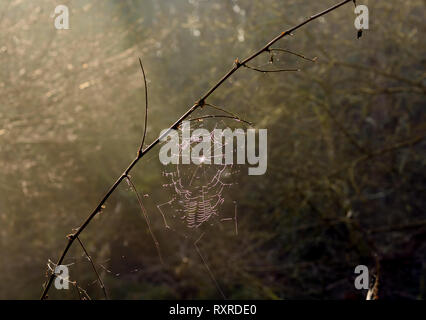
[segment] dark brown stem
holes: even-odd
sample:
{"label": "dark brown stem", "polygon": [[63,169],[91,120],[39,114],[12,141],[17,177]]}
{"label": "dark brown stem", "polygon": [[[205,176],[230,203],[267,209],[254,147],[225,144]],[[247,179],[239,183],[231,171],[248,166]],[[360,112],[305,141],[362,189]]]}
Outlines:
{"label": "dark brown stem", "polygon": [[245,67],[252,70],[263,73],[269,73],[286,72],[298,72],[301,70],[299,69],[277,69],[273,70],[259,69],[260,68],[250,66],[245,64],[244,67]]}
{"label": "dark brown stem", "polygon": [[139,154],[142,152],[146,136],[147,129],[148,113],[148,93],[146,77],[141,58],[139,58],[139,61],[143,77],[144,82],[145,96],[145,112],[144,129],[141,144],[139,148],[138,153]]}
{"label": "dark brown stem", "polygon": [[[191,107],[177,120],[170,126],[168,130],[164,131],[162,135],[156,139],[147,147],[137,153],[137,157],[132,161],[123,173],[113,184],[103,197],[95,208],[75,233],[68,236],[68,241],[56,265],[61,265],[69,250],[75,240],[99,212],[104,204],[119,185],[141,158],[159,143],[162,139],[168,135],[170,131],[176,129],[182,121],[186,119],[190,115],[199,107],[203,106],[207,98],[242,66],[246,64],[261,54],[268,51],[272,45],[284,37],[290,35],[298,29],[314,20],[329,13],[346,4],[354,0],[345,0],[317,14],[312,16],[301,23],[283,32],[270,41],[263,47],[245,59],[240,62],[237,58],[233,67],[214,85]],[[52,273],[46,285],[42,294],[41,299],[45,299],[55,277],[55,273]]]}
{"label": "dark brown stem", "polygon": [[200,117],[188,119],[188,121],[195,121],[212,118],[225,118],[232,119],[238,121],[243,122],[251,126],[253,124],[250,122],[237,117],[226,115],[206,115]]}

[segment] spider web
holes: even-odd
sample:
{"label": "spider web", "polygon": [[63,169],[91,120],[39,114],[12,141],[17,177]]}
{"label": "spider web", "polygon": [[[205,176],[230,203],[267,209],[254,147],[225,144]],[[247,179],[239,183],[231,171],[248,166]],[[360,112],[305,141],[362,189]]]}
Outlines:
{"label": "spider web", "polygon": [[[211,227],[220,222],[229,221],[236,223],[236,215],[229,217],[224,216],[222,210],[224,204],[226,200],[225,192],[230,190],[234,186],[235,182],[234,175],[239,172],[237,166],[230,164],[214,164],[216,158],[224,158],[223,148],[226,144],[221,137],[215,136],[214,130],[225,124],[224,120],[214,121],[213,127],[207,120],[191,122],[191,130],[202,128],[207,129],[210,133],[208,140],[212,146],[212,150],[222,150],[219,152],[215,152],[210,155],[200,155],[197,160],[200,164],[184,164],[168,165],[163,172],[163,176],[167,182],[162,185],[163,189],[171,196],[168,201],[158,204],[157,207],[163,219],[166,228],[176,230],[180,228],[185,234],[192,233],[194,229],[204,229]],[[191,149],[204,139],[197,137],[191,137],[189,142],[185,141],[180,143],[179,148],[179,155],[183,154],[187,149]],[[178,134],[182,137],[182,128]]]}
{"label": "spider web", "polygon": [[[165,227],[191,240],[195,250],[220,295],[226,300],[224,292],[201,249],[202,241],[208,241],[207,233],[217,232],[219,225],[227,223],[234,226],[235,235],[238,235],[237,202],[229,196],[236,183],[236,176],[240,171],[237,165],[225,164],[225,156],[224,149],[227,143],[233,142],[222,139],[222,135],[216,136],[215,129],[224,129],[229,127],[225,121],[215,119],[191,121],[191,130],[203,128],[209,132],[207,141],[211,143],[211,155],[200,154],[197,159],[198,164],[179,164],[166,166],[162,174],[166,181],[161,187],[170,195],[170,200],[156,205],[162,217]],[[179,156],[202,141],[206,142],[206,135],[202,138],[191,136],[189,141],[182,141],[179,146]],[[214,164],[217,157],[221,159],[223,164]],[[226,209],[226,204],[232,204],[233,210]],[[233,151],[236,151],[237,145],[233,144]],[[182,127],[178,135],[182,137]]]}
{"label": "spider web", "polygon": [[[200,164],[182,164],[157,167],[155,163],[158,159],[158,153],[144,160],[151,170],[156,167],[162,170],[156,173],[157,178],[161,173],[160,195],[167,201],[158,203],[159,190],[149,192],[139,187],[140,197],[153,226],[153,233],[158,236],[162,251],[166,252],[167,263],[175,263],[175,256],[171,256],[168,246],[163,247],[167,232],[175,233],[178,239],[187,238],[188,250],[192,250],[198,258],[198,263],[205,267],[204,273],[212,282],[222,297],[226,297],[220,284],[221,280],[214,275],[213,270],[206,245],[211,239],[211,234],[224,226],[234,234],[238,234],[237,204],[231,193],[237,185],[237,176],[240,171],[240,165],[224,164],[214,164],[214,157],[224,157],[224,152],[214,154],[213,150],[218,149],[223,150],[226,142],[214,136],[214,129],[232,128],[232,124],[237,124],[235,120],[222,120],[213,118],[191,121],[191,131],[201,128],[207,129],[210,133],[210,140],[212,144],[212,153],[208,159],[200,154]],[[106,298],[102,290],[105,286],[109,298],[113,298],[121,284],[138,283],[154,278],[161,282],[163,278],[167,280],[167,274],[162,275],[161,266],[153,248],[150,257],[134,257],[135,243],[126,243],[135,238],[135,231],[146,237],[138,244],[146,252],[148,247],[156,248],[147,232],[152,232],[146,224],[146,216],[137,211],[132,216],[124,207],[127,201],[119,200],[120,196],[115,204],[109,204],[103,210],[114,211],[100,214],[98,219],[88,229],[81,239],[88,251],[89,258],[77,243],[63,263],[70,268],[70,279],[60,279],[69,283],[70,289],[59,291],[54,289],[50,292],[52,297],[90,300]],[[98,230],[116,228],[118,221],[138,217],[143,232],[135,223],[132,231],[126,230],[129,234],[121,234],[118,240],[107,240],[95,235]],[[135,190],[133,184],[123,183],[119,189],[134,199]],[[199,143],[201,139],[193,139],[188,143],[180,143],[179,153]],[[57,265],[49,259],[47,273],[53,273]],[[94,267],[100,276],[98,278],[93,271]],[[181,259],[186,259],[187,253]]]}

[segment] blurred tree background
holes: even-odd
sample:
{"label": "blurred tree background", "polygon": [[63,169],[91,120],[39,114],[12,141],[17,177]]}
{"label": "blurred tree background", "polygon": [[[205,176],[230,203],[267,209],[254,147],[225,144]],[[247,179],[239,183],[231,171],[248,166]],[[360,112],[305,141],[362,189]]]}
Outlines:
{"label": "blurred tree background", "polygon": [[[264,176],[248,176],[245,167],[234,178],[234,189],[226,191],[222,215],[233,214],[232,200],[238,204],[239,233],[225,227],[210,233],[199,246],[226,298],[293,299],[365,299],[366,290],[354,289],[355,267],[365,263],[374,275],[380,262],[379,298],[423,299],[426,291],[425,140],[425,41],[425,1],[363,1],[370,9],[370,27],[359,41],[356,37],[354,8],[351,3],[295,32],[294,36],[283,39],[275,46],[319,58],[314,63],[277,51],[272,59],[277,67],[300,67],[301,73],[261,73],[242,68],[208,100],[255,123],[257,128],[268,128],[268,170]],[[106,190],[135,156],[143,128],[144,94],[138,57],[142,57],[148,80],[150,103],[147,142],[151,142],[228,70],[236,57],[245,58],[279,33],[337,2],[333,0],[269,0],[261,1],[235,0],[111,0],[99,1],[77,0],[0,0],[0,299],[28,299],[40,297],[48,260],[56,261],[66,242],[65,237],[86,218]],[[133,192],[124,182],[81,237],[93,259],[112,299],[221,298],[192,242],[165,229],[157,206],[173,197],[163,186],[165,182],[156,147],[132,172],[132,178],[141,194],[165,260],[162,265]],[[90,264],[76,243],[65,262],[70,264],[70,275],[91,298],[103,298]],[[70,8],[70,30],[54,29],[54,8],[61,3]],[[79,298],[75,290],[60,292],[52,288],[51,298]],[[259,56],[252,65],[268,65],[270,55]]]}

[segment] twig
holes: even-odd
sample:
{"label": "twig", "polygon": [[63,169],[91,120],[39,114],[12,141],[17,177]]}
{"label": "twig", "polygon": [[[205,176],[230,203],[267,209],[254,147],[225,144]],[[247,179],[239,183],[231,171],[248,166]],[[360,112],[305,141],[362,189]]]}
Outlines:
{"label": "twig", "polygon": [[138,191],[137,190],[129,175],[125,178],[135,193],[142,213],[145,219],[150,233],[157,250],[160,260],[162,265],[164,265],[164,261],[163,261],[159,245],[159,243],[154,234],[151,227],[150,221],[145,209]]}
{"label": "twig", "polygon": [[83,244],[79,237],[77,237],[77,240],[82,248],[87,258],[90,262],[95,273],[100,286],[104,294],[106,300],[108,300],[108,297],[105,286],[94,264],[94,262]]}
{"label": "twig", "polygon": [[79,289],[76,282],[74,282],[73,285],[77,292],[79,297],[79,300],[82,300],[82,297]]}
{"label": "twig", "polygon": [[249,125],[253,125],[253,123],[248,121],[243,120],[242,118],[235,114],[222,108],[215,105],[209,103],[205,103],[205,106],[207,106],[218,110],[228,114],[229,115],[239,120],[251,124]]}
{"label": "twig", "polygon": [[298,53],[296,53],[287,49],[277,48],[272,48],[268,50],[271,52],[275,51],[279,52],[283,52],[291,54],[299,57],[308,61],[315,62],[316,62],[318,58],[317,57],[311,58],[313,59],[309,58],[305,57],[305,56]]}
{"label": "twig", "polygon": [[148,111],[148,94],[146,77],[141,58],[139,58],[139,61],[143,77],[144,82],[145,96],[145,118],[143,135],[140,147],[139,146],[138,154],[140,154],[142,152],[146,136],[147,129]]}
{"label": "twig", "polygon": [[[78,283],[76,281],[75,284],[77,286],[78,290],[79,290],[85,294],[87,300],[92,300],[90,296],[88,295],[87,291],[82,288],[76,284]],[[83,300],[85,299],[80,299]],[[81,295],[80,296],[81,298]]]}
{"label": "twig", "polygon": [[251,122],[241,119],[237,117],[225,115],[204,115],[206,116],[202,116],[195,118],[188,119],[188,121],[196,121],[211,118],[227,118],[242,122],[243,122],[251,126],[252,124]]}
{"label": "twig", "polygon": [[244,64],[244,68],[245,67],[252,70],[259,72],[265,73],[269,73],[286,72],[298,72],[302,70],[298,69],[276,69],[272,70],[260,69],[259,68],[250,66],[246,64]]}
{"label": "twig", "polygon": [[[207,98],[242,66],[246,64],[261,54],[268,51],[272,45],[284,37],[290,35],[295,31],[305,25],[331,12],[348,3],[354,0],[344,0],[329,8],[317,14],[312,16],[299,24],[281,33],[270,41],[260,49],[242,61],[240,62],[236,60],[233,67],[214,85],[191,107],[178,119],[168,128],[170,129],[164,131],[162,135],[153,141],[149,146],[137,153],[137,157],[130,163],[121,176],[120,175],[103,197],[95,208],[74,234],[69,235],[68,242],[59,259],[58,260],[57,265],[61,265],[73,243],[80,233],[85,230],[88,225],[101,209],[103,205],[120,184],[123,179],[127,177],[129,173],[142,157],[157,145],[162,139],[168,135],[170,131],[177,128],[181,122],[185,120],[190,115],[199,107],[203,106]],[[54,275],[52,274],[47,283],[42,294],[41,299],[45,299],[54,279]]]}

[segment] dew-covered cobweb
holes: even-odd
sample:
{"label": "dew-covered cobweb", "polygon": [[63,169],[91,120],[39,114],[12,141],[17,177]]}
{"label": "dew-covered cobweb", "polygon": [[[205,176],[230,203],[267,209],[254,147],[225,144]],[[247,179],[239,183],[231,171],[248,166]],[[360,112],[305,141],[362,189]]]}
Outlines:
{"label": "dew-covered cobweb", "polygon": [[[225,141],[214,136],[213,129],[243,128],[247,125],[233,119],[210,119],[190,120],[191,130],[203,128],[211,133],[212,151],[209,162],[207,157],[200,155],[199,164],[170,164],[165,166],[159,163],[158,150],[142,161],[153,167],[149,171],[141,165],[140,172],[132,173],[131,181],[120,185],[120,194],[109,202],[95,221],[80,237],[86,251],[76,242],[63,264],[70,268],[70,279],[60,279],[69,282],[69,290],[62,292],[52,289],[53,297],[81,299],[97,299],[114,298],[114,292],[119,290],[121,284],[137,283],[143,279],[158,279],[159,285],[168,279],[161,268],[167,268],[169,257],[173,252],[168,251],[167,241],[172,234],[176,235],[176,241],[188,242],[188,249],[193,251],[207,278],[216,289],[219,296],[226,298],[226,293],[222,288],[220,278],[216,277],[204,252],[203,242],[210,241],[224,228],[234,237],[238,235],[238,209],[237,200],[232,197],[232,189],[238,187],[238,176],[241,170],[241,165],[229,164],[214,164],[214,158],[224,154],[214,154],[213,150],[223,148]],[[144,183],[140,183],[140,176],[144,177],[148,174],[156,175],[157,188],[146,190]],[[199,143],[198,139],[191,139],[189,144],[183,143],[181,138],[179,148],[180,152]],[[48,263],[47,274],[53,272],[56,266],[52,258]],[[142,252],[151,251],[151,256],[134,254],[139,248]],[[113,230],[114,237],[103,235],[103,230]],[[120,225],[130,219],[124,230],[120,230]],[[134,209],[126,209],[130,198]],[[135,198],[135,189],[138,193],[139,206]],[[188,253],[182,253],[182,258],[185,262]],[[139,237],[142,241],[134,243],[134,239]],[[138,294],[129,298],[141,298]]]}
{"label": "dew-covered cobweb", "polygon": [[[237,217],[234,215],[227,218],[221,210],[222,206],[226,200],[223,193],[234,185],[233,175],[237,170],[233,164],[214,164],[216,157],[223,158],[223,154],[214,154],[213,153],[208,157],[202,154],[198,160],[200,164],[194,165],[182,164],[170,165],[165,168],[163,175],[168,181],[161,186],[172,196],[167,202],[158,204],[157,207],[164,220],[165,227],[174,229],[178,223],[187,228],[187,233],[191,233],[191,229],[197,229],[201,227],[212,226],[216,223],[226,221],[233,221],[237,225]],[[208,129],[210,133],[210,140],[212,145],[212,149],[223,149],[225,142],[214,135],[214,130]],[[188,148],[190,149],[195,145],[201,142],[201,138],[191,138],[189,143],[181,142],[179,150],[181,152]],[[204,121],[200,122],[196,121],[196,128],[208,128]],[[214,123],[214,129],[218,128],[218,123]]]}

